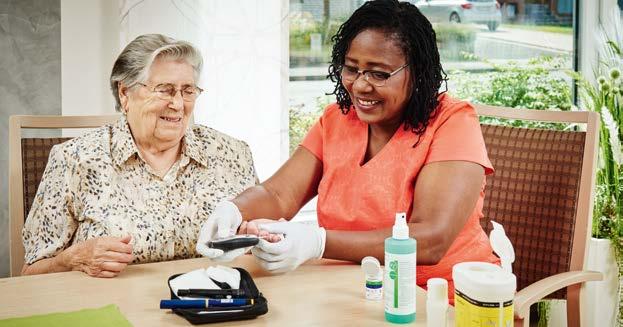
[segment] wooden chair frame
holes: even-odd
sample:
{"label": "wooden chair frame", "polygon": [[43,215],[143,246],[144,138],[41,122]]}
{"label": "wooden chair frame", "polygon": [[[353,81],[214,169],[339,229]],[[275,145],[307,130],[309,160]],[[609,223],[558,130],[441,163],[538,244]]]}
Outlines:
{"label": "wooden chair frame", "polygon": [[95,128],[116,121],[121,115],[115,115],[89,116],[50,116],[16,115],[10,117],[9,122],[9,229],[10,251],[10,276],[20,276],[24,261],[24,250],[22,242],[21,234],[25,219],[24,214],[22,159],[21,132],[22,128],[33,129],[52,129]]}
{"label": "wooden chair frame", "polygon": [[603,279],[603,275],[598,272],[584,270],[591,229],[595,191],[596,167],[598,149],[600,120],[598,114],[594,112],[582,111],[569,112],[519,109],[496,107],[485,105],[476,105],[476,110],[480,116],[486,116],[509,119],[526,120],[557,123],[573,123],[586,124],[586,133],[576,214],[575,226],[570,263],[570,271],[551,276],[534,283],[517,292],[514,300],[515,326],[529,326],[530,306],[556,290],[567,287],[567,320],[568,326],[581,326],[580,295],[582,283],[589,281],[598,281]]}

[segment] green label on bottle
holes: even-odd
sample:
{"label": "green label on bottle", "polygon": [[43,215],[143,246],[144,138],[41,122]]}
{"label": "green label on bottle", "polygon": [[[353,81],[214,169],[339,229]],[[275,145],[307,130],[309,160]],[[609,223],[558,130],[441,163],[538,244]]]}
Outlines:
{"label": "green label on bottle", "polygon": [[391,280],[392,278],[394,285],[393,300],[393,304],[394,308],[398,308],[398,295],[399,291],[398,282],[399,282],[398,275],[398,269],[399,265],[397,260],[394,260],[390,262],[390,270],[389,275]]}
{"label": "green label on bottle", "polygon": [[401,316],[414,314],[416,310],[416,257],[414,253],[408,254],[395,254],[385,252],[385,270],[383,287],[385,313]]}

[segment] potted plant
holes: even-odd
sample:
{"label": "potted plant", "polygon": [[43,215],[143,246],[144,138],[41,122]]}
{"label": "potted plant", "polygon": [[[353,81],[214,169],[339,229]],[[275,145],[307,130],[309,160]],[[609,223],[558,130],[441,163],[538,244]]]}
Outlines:
{"label": "potted plant", "polygon": [[612,325],[622,317],[621,286],[621,279],[623,268],[623,155],[621,151],[623,139],[623,23],[618,12],[600,34],[602,45],[599,55],[599,60],[594,69],[596,79],[593,83],[577,73],[571,73],[578,83],[581,99],[585,107],[600,114],[601,118],[598,171],[597,172],[595,205],[593,215],[592,238],[589,244],[588,261],[587,269],[601,271],[605,277],[603,282],[592,282],[587,284],[586,294],[589,307],[588,313],[589,325]]}

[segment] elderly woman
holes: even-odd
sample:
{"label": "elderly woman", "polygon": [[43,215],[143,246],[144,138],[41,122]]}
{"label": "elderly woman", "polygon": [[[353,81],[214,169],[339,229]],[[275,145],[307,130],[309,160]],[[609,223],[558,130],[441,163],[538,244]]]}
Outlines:
{"label": "elderly woman", "polygon": [[202,64],[200,52],[189,43],[154,34],[139,36],[124,49],[113,66],[110,82],[117,108],[123,114],[117,122],[53,147],[45,172],[23,230],[25,261],[22,274],[32,274],[76,270],[98,277],[115,277],[129,264],[195,257],[196,235],[216,204],[223,198],[228,198],[255,184],[257,180],[249,148],[245,143],[204,126],[196,125],[189,127],[195,101],[203,90],[197,86]]}
{"label": "elderly woman", "polygon": [[260,227],[265,232],[284,235],[283,240],[276,242],[262,240],[252,251],[265,268],[272,271],[290,271],[309,259],[321,257],[359,262],[364,256],[374,256],[383,262],[385,238],[391,235],[396,212],[407,212],[411,237],[417,239],[417,284],[424,287],[430,277],[443,277],[449,281],[449,296],[453,297],[452,266],[458,262],[471,261],[498,262],[480,225],[484,198],[485,174],[494,173],[488,158],[476,113],[471,104],[453,99],[439,90],[445,79],[437,49],[435,33],[430,23],[413,4],[393,0],[367,1],[342,25],[335,36],[329,73],[334,82],[337,103],[330,105],[289,160],[268,180],[243,192],[232,201],[219,204],[200,232],[197,251],[209,257],[234,256],[215,249],[207,249],[201,245],[214,237],[237,231],[258,233],[256,218],[292,217],[308,201],[317,194],[318,225],[289,222],[266,224]]}

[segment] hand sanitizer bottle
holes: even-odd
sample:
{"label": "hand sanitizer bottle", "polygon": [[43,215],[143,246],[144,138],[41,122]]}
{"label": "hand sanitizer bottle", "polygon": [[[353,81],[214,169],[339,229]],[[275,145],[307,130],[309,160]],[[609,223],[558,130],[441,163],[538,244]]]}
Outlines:
{"label": "hand sanitizer bottle", "polygon": [[392,232],[392,237],[386,239],[384,244],[385,252],[384,292],[385,312],[385,317],[387,321],[394,323],[409,323],[414,321],[416,316],[416,240],[409,237],[409,232],[405,213],[397,213]]}

